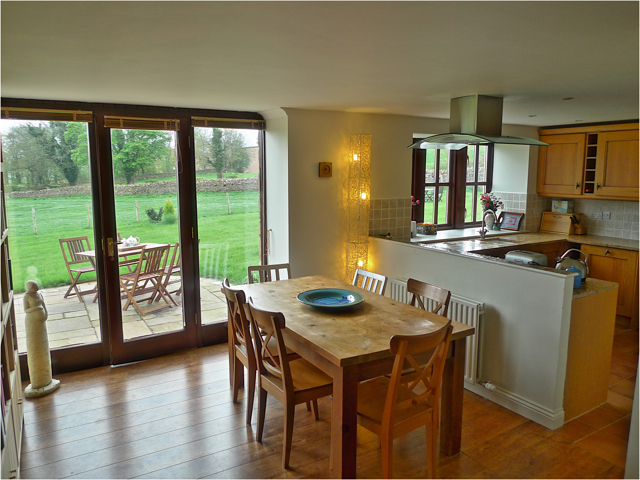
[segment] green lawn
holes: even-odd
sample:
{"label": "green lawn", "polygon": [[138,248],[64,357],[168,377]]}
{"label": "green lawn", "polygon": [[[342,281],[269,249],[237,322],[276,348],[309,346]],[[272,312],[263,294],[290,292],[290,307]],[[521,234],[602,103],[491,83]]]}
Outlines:
{"label": "green lawn", "polygon": [[[89,196],[23,199],[6,199],[14,291],[18,293],[24,291],[25,280],[36,279],[43,288],[70,284],[58,239],[79,236],[88,236],[91,246],[95,246],[92,227],[87,226],[87,204],[91,201]],[[259,215],[257,191],[228,192],[232,215],[228,214],[226,193],[206,192],[198,193],[198,221],[200,244],[201,275],[221,279],[227,276],[233,284],[246,282],[246,265],[259,264],[259,237],[258,233]],[[136,236],[143,242],[174,243],[178,241],[178,225],[152,224],[145,213],[146,208],[160,209],[167,198],[171,198],[177,210],[177,199],[168,195],[124,195],[116,197],[117,224],[118,230],[123,237]],[[33,231],[32,208],[36,208],[37,236]],[[135,199],[139,202],[140,222],[136,221]],[[88,274],[83,274],[82,278],[91,278]]]}

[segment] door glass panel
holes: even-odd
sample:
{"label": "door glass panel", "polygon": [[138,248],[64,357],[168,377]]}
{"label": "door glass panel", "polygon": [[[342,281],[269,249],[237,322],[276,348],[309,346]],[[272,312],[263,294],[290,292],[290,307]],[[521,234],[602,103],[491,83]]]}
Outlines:
{"label": "door glass panel", "polygon": [[480,202],[480,197],[485,194],[486,190],[486,186],[478,186],[476,195],[477,209],[476,216],[473,221],[481,221],[482,219],[483,210],[481,200]]}
{"label": "door glass panel", "polygon": [[436,187],[425,187],[424,212],[424,223],[436,223],[434,219],[436,193]]}
{"label": "door glass panel", "polygon": [[449,191],[448,187],[442,187],[442,186],[438,188],[438,219],[437,224],[444,224],[448,223],[448,219],[449,213],[447,208],[448,204],[448,195]]}
{"label": "door glass panel", "polygon": [[37,282],[48,312],[47,331],[50,348],[100,342],[100,321],[96,293],[96,275],[91,257],[80,254],[95,249],[91,195],[87,123],[73,122],[24,121],[0,120],[2,136],[3,168],[5,175],[5,194],[13,286],[19,351],[26,352],[25,317],[24,307],[25,283],[29,280]]}
{"label": "door glass panel", "polygon": [[439,161],[439,183],[448,183],[449,179],[449,150],[443,150],[439,150],[440,154]]}
{"label": "door glass panel", "polygon": [[487,182],[487,166],[488,146],[479,146],[478,171],[478,182]]}
{"label": "door glass panel", "polygon": [[436,150],[430,149],[426,151],[426,158],[425,179],[425,183],[435,183],[436,179],[435,174],[435,160]]}
{"label": "door glass panel", "polygon": [[258,130],[206,128],[195,128],[195,150],[198,214],[201,311],[203,325],[228,321],[226,301],[220,291],[223,278],[228,278],[231,285],[247,284],[247,266],[260,264],[260,226]]}
{"label": "door glass panel", "polygon": [[182,311],[178,216],[175,132],[159,131],[112,129],[111,134],[117,231],[122,243],[119,247],[120,276],[123,334],[125,340],[161,333],[181,330],[185,327]]}
{"label": "door glass panel", "polygon": [[472,186],[466,186],[465,207],[465,222],[469,222],[473,221],[474,217],[473,207],[474,201],[474,191],[476,187]]}
{"label": "door glass panel", "polygon": [[476,150],[476,146],[470,144],[467,148],[467,152],[468,158],[467,157],[466,180],[468,182],[475,182],[475,172]]}

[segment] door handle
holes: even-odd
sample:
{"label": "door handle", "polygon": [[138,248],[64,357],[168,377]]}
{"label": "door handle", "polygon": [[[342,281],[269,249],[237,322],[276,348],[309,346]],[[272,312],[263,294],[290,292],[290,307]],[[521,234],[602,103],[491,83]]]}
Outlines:
{"label": "door handle", "polygon": [[108,236],[107,241],[107,256],[109,256],[113,261],[115,254],[115,249],[114,245],[119,245],[122,243],[120,242],[114,242],[113,238]]}
{"label": "door handle", "polygon": [[610,250],[608,248],[605,252],[605,256],[610,254]]}
{"label": "door handle", "polygon": [[576,183],[575,188],[579,188],[580,184],[578,183]]}
{"label": "door handle", "polygon": [[597,183],[596,186],[597,189],[600,189],[601,187],[599,183]]}

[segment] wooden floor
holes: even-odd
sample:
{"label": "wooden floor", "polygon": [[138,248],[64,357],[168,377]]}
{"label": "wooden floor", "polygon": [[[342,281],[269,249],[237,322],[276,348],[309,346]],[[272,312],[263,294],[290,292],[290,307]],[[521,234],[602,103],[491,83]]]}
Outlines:
{"label": "wooden floor", "polygon": [[[263,444],[255,442],[256,421],[255,412],[252,426],[245,426],[245,401],[231,403],[226,345],[218,345],[118,367],[106,367],[57,376],[63,382],[59,391],[42,399],[25,399],[25,426],[22,450],[22,478],[329,478],[330,399],[320,400],[320,421],[316,422],[303,404],[297,408],[290,471],[281,469],[283,410],[278,402],[269,402]],[[462,452],[452,457],[439,456],[438,477],[446,478],[623,478],[633,392],[638,361],[638,332],[618,328],[614,344],[609,402],[553,432],[470,392],[465,391]],[[395,442],[395,477],[424,478],[424,430],[420,429]],[[381,476],[381,459],[375,436],[363,429],[358,429],[358,477],[375,478]]]}

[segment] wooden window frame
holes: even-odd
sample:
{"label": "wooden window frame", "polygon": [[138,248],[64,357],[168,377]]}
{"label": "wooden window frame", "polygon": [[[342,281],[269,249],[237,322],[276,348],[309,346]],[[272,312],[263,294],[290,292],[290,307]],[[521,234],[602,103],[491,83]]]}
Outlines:
{"label": "wooden window frame", "polygon": [[[486,191],[490,193],[492,188],[494,151],[493,145],[487,145],[487,170],[486,181],[478,182],[477,177],[479,163],[475,161],[475,181],[467,183],[466,178],[467,154],[467,148],[449,151],[450,173],[449,183],[439,182],[439,175],[434,182],[425,183],[426,161],[426,149],[413,149],[412,178],[412,196],[421,202],[413,207],[412,220],[419,222],[424,222],[424,195],[425,187],[435,186],[437,191],[439,186],[447,186],[449,190],[447,197],[447,206],[449,213],[447,223],[437,224],[439,230],[444,230],[458,228],[466,228],[480,225],[481,221],[465,222],[466,186],[486,186]],[[441,149],[436,149],[436,173],[438,171]],[[434,218],[438,218],[437,206],[439,202],[434,202]],[[474,212],[477,207],[477,194],[473,204]],[[476,160],[478,159],[480,148],[475,148]],[[420,141],[416,137],[413,142]]]}

